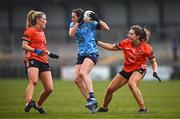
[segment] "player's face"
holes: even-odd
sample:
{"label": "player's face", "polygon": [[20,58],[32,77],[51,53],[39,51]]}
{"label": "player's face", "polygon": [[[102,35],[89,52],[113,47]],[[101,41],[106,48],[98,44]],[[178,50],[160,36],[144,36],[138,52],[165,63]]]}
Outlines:
{"label": "player's face", "polygon": [[44,29],[45,29],[47,23],[46,16],[47,15],[43,15],[41,16],[43,17],[39,18],[39,22],[38,22],[41,28]]}
{"label": "player's face", "polygon": [[77,13],[72,12],[72,16],[71,14],[72,19],[71,19],[75,24],[77,22],[78,18],[76,14]]}
{"label": "player's face", "polygon": [[132,41],[131,42],[138,40],[139,36],[136,35],[134,31],[135,30],[130,30],[128,34],[128,38]]}

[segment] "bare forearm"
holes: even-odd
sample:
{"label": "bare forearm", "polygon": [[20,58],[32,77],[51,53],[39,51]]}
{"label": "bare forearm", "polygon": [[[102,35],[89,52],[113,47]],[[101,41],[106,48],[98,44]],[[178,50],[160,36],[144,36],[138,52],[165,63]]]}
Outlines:
{"label": "bare forearm", "polygon": [[157,72],[158,66],[155,58],[154,58],[150,60],[152,66],[153,72]]}
{"label": "bare forearm", "polygon": [[23,49],[29,51],[34,52],[32,51],[36,50],[28,45],[26,45],[22,46]]}
{"label": "bare forearm", "polygon": [[116,44],[112,44],[106,43],[99,41],[97,41],[97,45],[98,45],[103,48],[108,50],[113,51],[119,50],[116,46]]}

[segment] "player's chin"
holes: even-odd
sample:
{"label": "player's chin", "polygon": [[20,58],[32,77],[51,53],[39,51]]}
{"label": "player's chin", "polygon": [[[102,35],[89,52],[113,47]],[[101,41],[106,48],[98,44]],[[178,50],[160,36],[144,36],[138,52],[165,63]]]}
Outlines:
{"label": "player's chin", "polygon": [[43,25],[42,29],[45,29],[46,27],[46,25]]}
{"label": "player's chin", "polygon": [[132,43],[133,41],[134,43],[135,39],[131,38],[129,38]]}

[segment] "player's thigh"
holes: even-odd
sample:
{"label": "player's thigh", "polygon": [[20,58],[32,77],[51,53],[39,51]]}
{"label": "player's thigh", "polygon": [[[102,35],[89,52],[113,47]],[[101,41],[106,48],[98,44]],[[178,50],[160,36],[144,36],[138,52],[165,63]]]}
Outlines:
{"label": "player's thigh", "polygon": [[50,71],[45,71],[40,73],[40,78],[42,82],[45,89],[53,89],[53,84],[52,75]]}
{"label": "player's thigh", "polygon": [[29,81],[36,82],[38,81],[39,73],[39,69],[36,67],[31,67],[27,68],[27,73],[29,80]]}
{"label": "player's thigh", "polygon": [[133,72],[130,78],[128,83],[131,84],[133,84],[138,85],[143,78],[143,74],[142,74],[137,71],[136,71],[134,72]]}
{"label": "player's thigh", "polygon": [[125,85],[128,81],[128,80],[123,77],[119,74],[117,74],[113,79],[110,84],[108,88],[114,90],[114,91],[120,88]]}
{"label": "player's thigh", "polygon": [[83,73],[89,74],[93,67],[94,67],[94,63],[91,59],[87,58],[85,58],[81,67],[80,72],[85,72]]}

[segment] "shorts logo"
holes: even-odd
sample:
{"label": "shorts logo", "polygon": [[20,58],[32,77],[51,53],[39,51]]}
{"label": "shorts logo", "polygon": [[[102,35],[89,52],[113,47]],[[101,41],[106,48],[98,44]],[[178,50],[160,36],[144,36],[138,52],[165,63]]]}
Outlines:
{"label": "shorts logo", "polygon": [[30,64],[34,64],[34,60],[32,60],[31,59]]}
{"label": "shorts logo", "polygon": [[140,73],[144,72],[142,70],[138,70],[139,74]]}
{"label": "shorts logo", "polygon": [[142,55],[142,51],[140,49],[138,52],[139,55]]}

